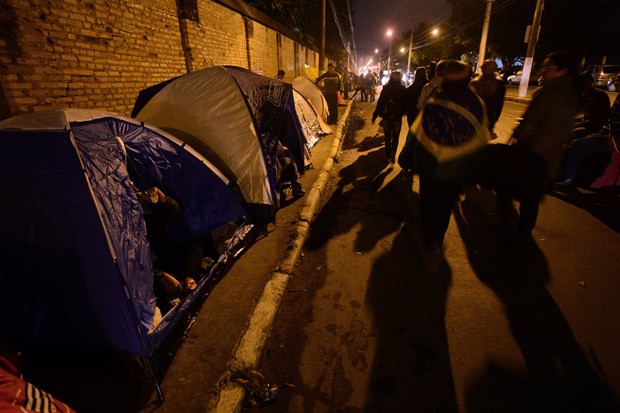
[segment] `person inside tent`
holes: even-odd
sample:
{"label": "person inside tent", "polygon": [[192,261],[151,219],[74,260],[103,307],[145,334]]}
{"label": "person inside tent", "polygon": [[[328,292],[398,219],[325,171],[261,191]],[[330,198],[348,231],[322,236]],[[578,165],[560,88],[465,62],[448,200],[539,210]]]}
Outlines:
{"label": "person inside tent", "polygon": [[196,279],[199,275],[203,255],[203,248],[199,242],[193,241],[181,244],[175,243],[170,239],[168,232],[168,223],[180,213],[179,205],[173,197],[164,194],[158,187],[151,187],[144,191],[141,191],[131,182],[144,211],[144,217],[147,229],[147,237],[154,257],[153,261],[154,275],[157,281],[154,285],[155,293],[158,299],[158,306],[165,314],[174,304],[174,300],[187,291],[196,288]]}
{"label": "person inside tent", "polygon": [[280,195],[280,202],[286,201],[286,191],[288,187],[292,188],[292,196],[296,198],[304,195],[305,193],[298,181],[299,175],[298,169],[289,149],[280,142],[278,142],[277,152],[278,172],[278,188]]}

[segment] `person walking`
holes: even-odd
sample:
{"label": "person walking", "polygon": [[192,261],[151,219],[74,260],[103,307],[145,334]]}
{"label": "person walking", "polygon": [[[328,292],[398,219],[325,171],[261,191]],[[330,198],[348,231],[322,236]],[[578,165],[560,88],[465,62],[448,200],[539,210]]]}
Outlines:
{"label": "person walking", "polygon": [[471,89],[484,101],[486,107],[488,122],[488,128],[493,138],[497,137],[494,133],[494,127],[501,114],[503,108],[506,88],[503,82],[497,78],[497,73],[498,67],[494,60],[487,60],[482,63],[481,69],[482,73],[475,78],[470,84]]}
{"label": "person walking", "polygon": [[355,91],[351,99],[352,100],[354,99],[356,95],[360,94],[360,102],[365,102],[366,100],[366,95],[365,78],[363,74],[358,75],[360,76],[356,76],[354,84],[355,84]]}
{"label": "person walking", "polygon": [[443,80],[443,71],[447,60],[440,60],[435,67],[434,75],[431,79],[429,75],[429,82],[425,85],[423,87],[418,100],[417,106],[419,110],[421,110],[429,97],[436,93],[441,92],[441,87]]}
{"label": "person walking", "polygon": [[386,159],[391,163],[395,162],[395,158],[402,124],[402,117],[406,111],[407,97],[406,90],[401,81],[402,76],[400,71],[393,71],[389,81],[383,88],[372,116],[373,125],[376,119],[379,115],[382,119],[382,125],[384,129],[385,143],[385,151]]}
{"label": "person walking", "polygon": [[[527,181],[518,183],[525,195],[518,199],[508,191],[496,190],[498,204],[504,227],[504,234],[510,241],[512,247],[519,252],[523,251],[536,224],[540,202],[550,182],[554,181],[558,175],[562,162],[564,146],[574,125],[574,120],[580,106],[579,85],[577,74],[577,60],[567,52],[557,51],[547,55],[540,70],[543,80],[542,87],[535,93],[520,122],[513,132],[516,150],[523,160],[521,168],[528,177]],[[512,236],[511,218],[513,209],[512,199],[519,200],[519,218],[516,231],[516,237]],[[499,173],[506,168],[497,168]]]}
{"label": "person walking", "polygon": [[375,101],[377,81],[370,69],[369,69],[367,73],[364,78],[367,98],[370,102],[374,102]]}
{"label": "person walking", "polygon": [[323,82],[323,88],[322,92],[327,102],[329,113],[328,123],[335,126],[338,122],[338,93],[341,87],[340,76],[335,72],[335,67],[332,63],[328,63],[328,71],[317,78],[315,83]]}
{"label": "person walking", "polygon": [[410,128],[419,112],[418,103],[419,98],[423,88],[428,82],[426,70],[423,66],[416,69],[413,83],[407,88],[407,119],[408,125]]}
{"label": "person walking", "polygon": [[399,157],[399,165],[405,169],[410,169],[419,175],[420,183],[420,213],[423,238],[429,253],[429,265],[443,258],[443,241],[450,219],[452,209],[464,185],[476,180],[482,154],[490,137],[483,102],[468,87],[472,69],[465,63],[454,60],[443,61],[444,68],[442,89],[431,96],[410,129],[405,145]]}

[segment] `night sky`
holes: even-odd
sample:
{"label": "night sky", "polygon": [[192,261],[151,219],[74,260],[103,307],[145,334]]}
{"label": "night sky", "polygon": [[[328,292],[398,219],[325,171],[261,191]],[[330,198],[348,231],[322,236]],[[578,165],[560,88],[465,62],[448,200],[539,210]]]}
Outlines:
{"label": "night sky", "polygon": [[440,25],[450,16],[450,9],[444,0],[354,0],[352,4],[354,11],[355,27],[354,25],[356,50],[358,57],[372,56],[375,48],[383,49],[387,47],[388,41],[386,34],[388,29],[392,29],[395,36],[400,37],[401,33],[407,31],[411,25],[404,20],[413,20],[417,22],[425,21],[430,24],[436,24]]}

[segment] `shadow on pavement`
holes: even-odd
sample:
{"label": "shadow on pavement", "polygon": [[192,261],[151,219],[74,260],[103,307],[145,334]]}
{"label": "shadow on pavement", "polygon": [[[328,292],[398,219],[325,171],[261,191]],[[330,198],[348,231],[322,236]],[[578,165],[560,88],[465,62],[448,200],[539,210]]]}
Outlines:
{"label": "shadow on pavement", "polygon": [[[425,271],[424,248],[417,219],[407,219],[389,249],[375,261],[369,279],[367,302],[372,311],[375,325],[377,345],[370,376],[365,412],[436,412],[449,413],[458,411],[451,368],[445,321],[447,291],[451,282],[451,271],[446,265],[433,274]],[[406,184],[398,188],[394,187],[393,191],[412,191]],[[414,202],[419,202],[416,195]]]}
{"label": "shadow on pavement", "polygon": [[545,286],[550,277],[546,258],[534,243],[530,245],[524,256],[517,256],[505,248],[493,234],[493,227],[498,224],[492,221],[497,214],[492,193],[487,191],[473,189],[468,191],[464,200],[454,208],[454,216],[467,250],[469,261],[477,277],[487,286],[492,289],[502,302],[514,337],[520,349],[529,374],[525,376],[520,376],[499,365],[489,363],[482,375],[476,379],[466,393],[467,411],[474,412],[618,412],[618,407],[607,387],[578,344],[568,323],[554,299]]}

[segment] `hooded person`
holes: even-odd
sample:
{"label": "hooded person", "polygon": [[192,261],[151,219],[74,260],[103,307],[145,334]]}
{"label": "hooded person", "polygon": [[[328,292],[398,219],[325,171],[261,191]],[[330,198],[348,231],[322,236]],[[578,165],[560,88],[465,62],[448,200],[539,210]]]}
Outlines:
{"label": "hooded person", "polygon": [[384,130],[385,142],[385,152],[386,158],[390,163],[394,163],[396,155],[402,123],[402,118],[407,109],[407,93],[402,81],[402,75],[400,71],[393,71],[388,82],[383,88],[372,116],[373,125],[377,117],[381,117]]}
{"label": "hooded person", "polygon": [[419,112],[418,103],[419,98],[424,87],[429,81],[428,81],[426,69],[424,67],[420,67],[416,69],[413,83],[407,88],[408,104],[407,115],[407,119],[408,125],[410,128]]}

